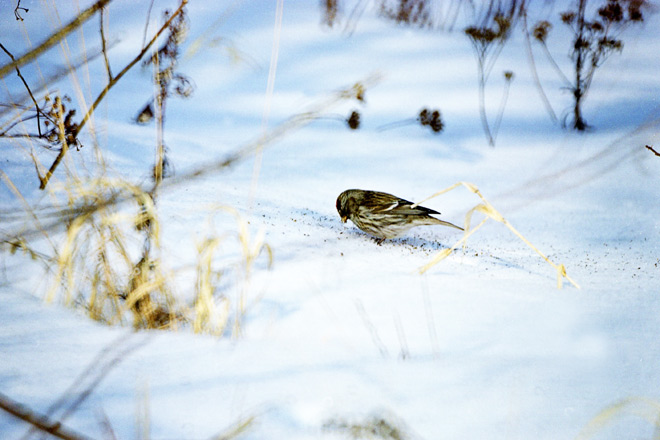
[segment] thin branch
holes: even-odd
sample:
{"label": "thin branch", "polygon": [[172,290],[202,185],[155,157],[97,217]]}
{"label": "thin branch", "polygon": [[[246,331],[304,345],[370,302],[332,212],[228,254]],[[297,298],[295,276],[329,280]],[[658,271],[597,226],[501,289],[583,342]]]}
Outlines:
{"label": "thin branch", "polygon": [[30,62],[52,47],[74,30],[82,25],[96,13],[100,9],[107,5],[112,0],[99,0],[99,1],[81,13],[73,20],[68,24],[53,34],[44,42],[31,51],[21,57],[17,60],[15,60],[10,63],[0,67],[0,78],[6,76],[11,70],[21,66]]}
{"label": "thin branch", "polygon": [[[33,102],[36,110],[37,122],[38,132],[41,137],[40,118],[41,111],[26,80],[22,75],[17,65],[16,70],[17,74],[23,83],[27,90],[29,95]],[[12,60],[13,63],[15,60],[14,56],[0,43],[0,47]]]}
{"label": "thin branch", "polygon": [[507,36],[505,39],[499,39],[494,48],[492,52],[484,56],[485,72],[485,82],[487,82],[490,75],[499,57],[499,56],[503,49],[506,43]]}
{"label": "thin branch", "polygon": [[484,68],[484,60],[485,54],[479,51],[477,43],[473,40],[472,41],[475,49],[475,54],[478,64],[478,87],[479,111],[483,129],[489,144],[492,148],[495,144],[494,140],[492,136],[488,122],[485,106],[485,86],[486,82]]}
{"label": "thin branch", "polygon": [[[43,140],[43,135],[34,133],[26,133],[12,134],[0,133],[0,137],[6,138],[9,139],[38,139]],[[14,126],[18,124],[14,124],[10,129]],[[53,148],[48,148],[51,149]]]}
{"label": "thin branch", "polygon": [[[83,118],[78,126],[78,134],[88,121],[93,113],[105,96],[114,85],[146,54],[149,49],[156,41],[161,34],[166,30],[173,19],[179,15],[186,4],[188,0],[182,0],[179,7],[159,30],[150,41],[131,62],[130,62],[114,77],[110,80],[102,92],[98,96]],[[62,149],[49,169],[47,173],[41,181],[40,188],[43,190],[66,153],[65,149]]]}
{"label": "thin branch", "polygon": [[493,142],[495,142],[500,128],[505,108],[507,102],[512,80],[513,82],[513,77],[507,78],[505,74],[505,86],[500,104],[500,106],[495,123],[493,129],[492,134],[493,138]]}
{"label": "thin branch", "polygon": [[118,439],[113,429],[109,419],[105,411],[100,407],[97,411],[97,416],[98,422],[103,433],[103,438],[107,440],[118,440]]}
{"label": "thin branch", "polygon": [[17,5],[14,10],[14,12],[16,20],[21,21],[23,21],[23,19],[20,15],[20,10],[22,10],[27,13],[29,12],[29,9],[25,8],[20,6],[21,0],[17,0]]}
{"label": "thin branch", "polygon": [[652,146],[646,145],[646,148],[649,150],[657,156],[660,157],[660,153],[653,148]]}
{"label": "thin branch", "polygon": [[17,418],[31,425],[41,431],[47,433],[64,440],[78,440],[90,438],[74,431],[64,426],[58,421],[53,421],[46,416],[35,412],[18,402],[1,393],[0,394],[0,408]]}
{"label": "thin branch", "polygon": [[377,330],[372,321],[367,314],[363,304],[359,299],[355,299],[355,305],[357,310],[365,326],[369,332],[371,336],[372,340],[374,344],[378,349],[380,353],[383,358],[389,358],[389,353],[387,348],[380,337]]}
{"label": "thin branch", "polygon": [[527,22],[527,13],[522,13],[523,21],[523,31],[525,36],[527,52],[529,63],[536,86],[543,103],[552,121],[556,123],[558,119],[546,94],[542,86],[537,70],[533,52]]}
{"label": "thin branch", "polygon": [[106,70],[108,76],[108,80],[111,81],[113,77],[112,74],[110,65],[107,54],[106,39],[104,31],[104,13],[105,9],[103,7],[100,12],[100,32],[102,48],[102,52],[104,59]]}
{"label": "thin branch", "polygon": [[545,42],[541,42],[541,45],[548,60],[560,78],[564,83],[566,87],[573,87],[572,83],[566,76],[555,60]]}
{"label": "thin branch", "polygon": [[147,13],[147,17],[145,22],[145,26],[144,30],[142,43],[141,47],[144,48],[145,46],[148,28],[152,9],[155,0],[151,0],[149,6]]}
{"label": "thin branch", "polygon": [[155,89],[154,105],[156,124],[157,138],[156,155],[153,172],[153,178],[154,184],[152,189],[148,194],[155,200],[157,190],[163,179],[164,157],[164,118],[166,93],[163,89],[163,85],[160,76],[160,60],[158,51],[154,51],[153,58],[154,81]]}
{"label": "thin branch", "polygon": [[[64,423],[92,393],[109,374],[133,352],[143,346],[147,341],[148,335],[143,336],[136,340],[136,333],[122,335],[100,350],[87,366],[73,381],[68,389],[48,408],[44,417],[52,417],[59,409],[64,409],[58,420],[58,424]],[[23,436],[22,440],[27,440],[34,431],[30,430]],[[71,399],[72,395],[76,397]]]}
{"label": "thin branch", "polygon": [[400,127],[412,124],[418,121],[417,118],[409,118],[403,120],[391,122],[377,127],[376,130],[380,132],[381,131],[383,131]]}
{"label": "thin branch", "polygon": [[351,12],[348,18],[344,31],[347,35],[352,35],[357,27],[357,23],[369,4],[369,0],[358,0]]}
{"label": "thin branch", "polygon": [[[41,85],[34,91],[35,95],[41,92],[46,88],[48,84],[52,84],[61,79],[61,78],[78,69],[82,66],[94,60],[101,55],[100,48],[98,51],[94,51],[93,55],[79,58],[67,68],[60,68],[43,80]],[[30,97],[26,96],[22,96],[10,105],[2,105],[7,108],[0,110],[0,116],[20,106],[20,103],[24,102]],[[117,42],[112,42],[108,48],[110,48]],[[27,107],[23,107],[22,108],[27,109]]]}
{"label": "thin branch", "polygon": [[0,133],[0,137],[12,138],[23,137],[42,137],[41,133],[37,134],[29,134],[25,133],[17,135],[9,135],[8,132],[18,125],[37,117],[37,115],[31,115],[21,118],[21,115],[27,111],[26,109],[22,109],[22,111],[16,115],[16,119],[12,121],[8,121],[6,125],[2,129]]}

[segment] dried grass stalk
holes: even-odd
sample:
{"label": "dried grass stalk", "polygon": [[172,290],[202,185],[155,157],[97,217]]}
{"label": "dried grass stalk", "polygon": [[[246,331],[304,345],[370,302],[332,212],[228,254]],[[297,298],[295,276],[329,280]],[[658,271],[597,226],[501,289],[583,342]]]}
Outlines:
{"label": "dried grass stalk", "polygon": [[[520,239],[538,254],[557,271],[557,288],[561,289],[563,277],[565,278],[573,285],[577,288],[580,288],[578,284],[568,276],[564,265],[554,263],[510,224],[494,207],[491,203],[487,201],[481,193],[476,185],[466,182],[459,182],[443,190],[439,191],[427,198],[413,205],[413,207],[420,205],[428,200],[448,192],[454,189],[462,186],[478,196],[482,202],[471,209],[465,215],[464,236],[451,247],[440,252],[428,263],[419,269],[420,274],[425,272],[451,254],[458,246],[462,245],[464,249],[468,238],[484,225],[489,218],[494,220],[503,224]],[[471,228],[472,215],[476,212],[480,212],[486,217],[475,227]]]}

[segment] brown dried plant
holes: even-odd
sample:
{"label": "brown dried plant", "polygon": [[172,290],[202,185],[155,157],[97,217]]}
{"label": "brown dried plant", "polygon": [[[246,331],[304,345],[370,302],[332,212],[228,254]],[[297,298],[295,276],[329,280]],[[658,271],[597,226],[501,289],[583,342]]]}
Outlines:
{"label": "brown dried plant", "polygon": [[545,20],[539,21],[533,28],[532,33],[534,38],[542,47],[546,56],[573,97],[573,106],[564,118],[564,125],[569,125],[572,129],[583,131],[590,128],[583,116],[582,106],[591,87],[595,72],[612,54],[623,50],[622,32],[630,26],[640,24],[644,18],[644,9],[648,8],[648,2],[644,0],[604,0],[589,19],[588,0],[576,0],[572,8],[560,14],[561,23],[568,27],[573,35],[570,52],[570,57],[573,64],[573,78],[569,79],[561,70],[551,55],[546,43],[553,24]]}
{"label": "brown dried plant", "polygon": [[486,113],[485,94],[486,85],[493,68],[501,52],[509,37],[514,16],[507,16],[498,13],[492,17],[492,23],[478,26],[469,26],[463,30],[468,37],[473,47],[477,61],[478,73],[478,84],[480,117],[483,129],[490,146],[494,146],[508,95],[509,88],[514,74],[509,71],[504,71],[505,85],[502,102],[495,126],[492,130]]}
{"label": "brown dried plant", "polygon": [[[70,109],[65,113],[65,106],[59,107],[68,98],[44,98],[44,106],[39,106],[27,82],[20,74],[20,67],[35,60],[53,46],[87,21],[97,13],[101,14],[104,8],[111,0],[100,0],[89,8],[81,13],[68,24],[55,32],[36,48],[16,59],[3,45],[4,51],[13,61],[0,67],[0,79],[15,69],[21,78],[35,106],[34,115],[14,117],[1,128],[0,137],[22,137],[44,140],[49,147],[59,151],[57,156],[47,171],[43,174],[37,169],[41,189],[45,188],[54,173],[71,147],[81,147],[79,136],[83,129],[90,121],[97,107],[104,99],[109,91],[148,53],[150,49],[159,39],[162,33],[169,29],[171,24],[183,13],[187,0],[181,0],[178,8],[169,15],[167,20],[144,46],[138,54],[115,75],[112,73],[107,52],[108,48],[103,27],[103,20],[101,16],[100,34],[108,81],[106,85],[97,96],[79,121],[75,121],[76,109]],[[23,121],[35,118],[37,122],[37,133],[33,134],[19,133],[14,133],[10,130],[17,126],[16,121]],[[42,122],[47,129],[42,129]],[[184,92],[184,86],[180,90]]]}
{"label": "brown dried plant", "polygon": [[426,0],[381,0],[379,7],[379,15],[398,24],[403,24],[409,26],[414,26],[422,28],[432,26],[430,7],[430,2]]}
{"label": "brown dried plant", "polygon": [[[23,203],[32,220],[26,223],[20,215],[0,211],[0,218],[8,229],[0,239],[2,249],[14,254],[18,251],[43,263],[50,278],[50,287],[44,298],[84,311],[92,319],[112,325],[120,324],[131,325],[136,329],[174,329],[191,326],[194,331],[223,335],[228,322],[232,322],[232,335],[241,335],[245,315],[258,298],[249,295],[249,283],[256,259],[263,252],[268,253],[268,263],[272,262],[272,251],[261,235],[252,236],[246,223],[234,209],[226,208],[236,217],[238,228],[234,235],[241,249],[237,272],[242,275],[235,280],[236,294],[231,302],[217,296],[213,276],[224,269],[210,264],[219,242],[213,237],[199,246],[197,296],[191,305],[176,299],[171,286],[176,274],[164,266],[160,220],[151,187],[143,188],[120,178],[112,179],[105,176],[106,170],[102,169],[100,177],[88,178],[67,174],[65,180],[48,188],[53,200],[63,200],[66,204],[41,207],[33,207],[25,200],[6,174],[0,174],[1,179]],[[225,157],[164,181],[161,191],[215,172],[223,171],[252,155],[256,150],[321,117],[331,105],[346,100],[364,101],[365,89],[374,82],[373,78],[337,92],[333,96],[307,111],[293,117]],[[235,312],[232,319],[209,319],[229,303]],[[36,246],[41,235],[51,245],[51,252],[40,251]]]}
{"label": "brown dried plant", "polygon": [[445,124],[439,109],[430,109],[424,106],[416,118],[411,118],[393,122],[380,126],[378,130],[385,130],[394,128],[415,123],[419,124],[423,127],[429,127],[433,133],[438,134],[444,130]]}

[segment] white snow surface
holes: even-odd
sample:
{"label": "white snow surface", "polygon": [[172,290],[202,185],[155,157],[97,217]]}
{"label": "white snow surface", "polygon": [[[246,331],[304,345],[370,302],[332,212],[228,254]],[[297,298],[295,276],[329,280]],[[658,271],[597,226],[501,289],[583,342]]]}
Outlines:
{"label": "white snow surface", "polygon": [[[594,129],[581,135],[563,129],[548,118],[532,79],[523,38],[518,29],[500,56],[487,86],[487,111],[493,124],[503,90],[502,70],[515,73],[495,148],[489,147],[479,121],[476,64],[469,42],[461,31],[406,30],[364,12],[352,34],[320,26],[318,2],[285,2],[272,98],[265,93],[274,36],[275,2],[245,2],[209,33],[242,52],[244,61],[233,62],[218,45],[182,60],[178,69],[193,78],[197,89],[189,100],[168,100],[165,139],[177,174],[220,158],[340,89],[378,73],[383,79],[365,92],[366,103],[343,102],[327,110],[328,114],[362,113],[363,126],[355,132],[336,120],[317,120],[264,147],[261,159],[249,158],[234,167],[165,189],[158,200],[167,266],[176,269],[196,264],[195,244],[206,234],[210,205],[233,205],[248,222],[252,237],[262,230],[274,256],[271,270],[262,254],[251,274],[248,307],[240,337],[197,335],[185,328],[173,333],[107,327],[59,304],[45,304],[43,267],[21,254],[3,253],[0,295],[0,392],[42,414],[60,399],[65,401],[51,417],[92,438],[108,438],[101,421],[106,417],[118,439],[138,438],[145,423],[152,439],[208,439],[247,417],[256,417],[241,439],[348,438],[322,427],[332,419],[359,423],[374,415],[389,419],[414,439],[575,439],[600,412],[621,401],[635,402],[594,431],[594,438],[657,438],[657,415],[648,418],[647,406],[660,405],[660,161],[644,145],[659,145],[658,16],[624,34],[624,52],[612,56],[597,72],[583,112]],[[342,225],[334,207],[337,194],[349,188],[382,190],[417,202],[459,181],[472,182],[516,229],[554,262],[563,264],[580,289],[566,282],[557,290],[556,271],[502,224],[490,221],[470,238],[467,245],[421,276],[416,270],[462,237],[460,231],[436,226],[419,228],[380,245],[349,223]],[[152,126],[139,127],[129,122],[151,95],[150,70],[137,69],[109,93],[97,116],[100,148],[112,169],[138,183],[147,181],[156,135]],[[125,1],[109,6],[109,39],[119,39],[109,58],[119,69],[140,46],[145,11],[133,11]],[[3,4],[2,40],[21,54],[29,48],[23,34],[4,31],[24,27],[34,44],[58,26],[39,3],[25,2],[31,10],[16,24],[8,6]],[[26,150],[5,145],[1,166],[32,204],[44,202]],[[480,199],[462,187],[423,203],[457,225]],[[191,2],[189,42],[204,34],[225,9],[220,2]],[[423,106],[440,109],[447,127],[439,136],[416,124],[380,131],[381,124],[414,117]],[[546,91],[558,114],[571,103],[539,50],[534,53]],[[23,438],[30,426],[0,411],[0,438]],[[101,59],[90,64],[93,97],[106,81]],[[177,294],[189,297],[195,283],[193,275],[177,280]],[[74,166],[93,161],[91,146],[71,154]],[[232,216],[216,214],[216,230],[236,231]],[[94,391],[70,415],[63,412],[88,386]],[[568,71],[567,45],[553,45],[559,63]],[[3,206],[21,206],[4,185],[0,191]],[[230,243],[222,254],[230,266],[241,258]],[[22,93],[21,84],[7,77],[5,93]],[[83,27],[91,42],[97,34],[97,20]],[[74,13],[58,3],[62,23]],[[81,43],[76,33],[69,37],[72,53]],[[62,91],[74,90],[68,78],[58,83]],[[569,40],[558,25],[551,38]],[[153,30],[163,6],[155,2]],[[55,153],[39,151],[47,165]],[[538,15],[558,14],[540,7]]]}

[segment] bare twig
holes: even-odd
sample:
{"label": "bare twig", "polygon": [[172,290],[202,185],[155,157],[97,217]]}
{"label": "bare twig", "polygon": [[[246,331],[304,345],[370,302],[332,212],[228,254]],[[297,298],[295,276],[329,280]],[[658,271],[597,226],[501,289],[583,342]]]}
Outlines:
{"label": "bare twig", "polygon": [[402,360],[407,360],[410,356],[410,352],[400,316],[396,313],[394,316],[394,322],[399,342],[400,348],[399,358]]}
{"label": "bare twig", "polygon": [[652,146],[646,145],[646,148],[655,154],[655,156],[656,156],[660,157],[660,153],[653,148]]}
{"label": "bare twig", "polygon": [[[69,67],[65,68],[63,67],[55,70],[55,72],[47,77],[42,81],[42,85],[32,91],[34,94],[38,94],[45,89],[46,89],[47,85],[55,83],[63,77],[76,70],[82,66],[91,62],[101,55],[101,49],[97,50],[94,50],[92,55],[87,54],[83,57],[81,57],[74,62],[70,63]],[[0,116],[19,107],[23,109],[27,109],[27,107],[21,107],[21,104],[29,99],[29,95],[23,95],[18,98],[10,105],[3,105],[4,109],[0,110]],[[117,42],[113,42],[106,48],[108,49]]]}
{"label": "bare twig", "polygon": [[[42,137],[40,133],[36,134],[25,133],[17,134],[8,134],[13,128],[22,123],[36,117],[36,115],[31,115],[23,118],[19,118],[12,122],[8,122],[8,124],[4,130],[0,133],[0,137],[11,138],[31,138],[35,137],[37,138]],[[21,116],[19,114],[17,117]]]}
{"label": "bare twig", "polygon": [[101,9],[100,14],[100,32],[102,48],[102,52],[104,59],[106,70],[108,76],[108,80],[111,81],[113,77],[107,54],[106,39],[104,29],[104,10],[106,9]]}
{"label": "bare twig", "polygon": [[464,29],[465,34],[467,35],[473,47],[478,66],[478,78],[479,108],[482,125],[484,132],[491,147],[495,147],[495,137],[489,125],[485,105],[485,87],[491,72],[502,50],[508,39],[511,22],[511,17],[507,18],[499,14],[492,17],[493,27],[488,27],[485,25],[479,26],[471,26]]}
{"label": "bare twig", "polygon": [[357,23],[371,1],[365,0],[358,0],[348,17],[344,31],[347,35],[352,35],[357,27]]}
{"label": "bare twig", "polygon": [[502,97],[499,110],[497,116],[495,123],[493,127],[492,133],[493,143],[496,140],[502,120],[505,108],[508,98],[512,80],[513,80],[513,72],[508,71],[504,73],[505,81],[505,86]]}
{"label": "bare twig", "polygon": [[[22,75],[17,65],[16,70],[17,74],[23,83],[26,88],[29,95],[34,104],[36,110],[37,124],[39,136],[42,136],[41,130],[40,117],[41,111],[26,80]],[[15,60],[14,56],[0,43],[0,47],[12,60],[13,63]]]}
{"label": "bare twig", "polygon": [[21,0],[17,0],[17,6],[15,7],[14,12],[16,20],[23,21],[23,19],[20,15],[20,10],[21,10],[27,13],[28,11],[29,13],[29,9],[25,8],[20,6]]}
{"label": "bare twig", "polygon": [[[80,405],[86,400],[112,370],[120,364],[129,355],[134,351],[143,346],[147,340],[148,336],[143,336],[135,341],[136,333],[126,335],[122,335],[103,348],[92,360],[87,366],[72,383],[70,387],[48,408],[44,417],[49,418],[66,405],[68,399],[73,395],[77,394],[76,398],[68,404],[58,419],[58,424],[62,423],[75,412]],[[23,438],[25,440],[34,432],[30,429]],[[76,391],[84,386],[80,394]],[[130,338],[132,342],[127,342]]]}
{"label": "bare twig", "polygon": [[30,62],[36,58],[56,44],[67,35],[75,29],[79,27],[89,19],[99,10],[108,4],[112,0],[100,0],[81,13],[73,20],[65,26],[53,34],[45,41],[31,51],[10,63],[0,67],[0,78],[6,76],[11,70],[21,66]]}
{"label": "bare twig", "polygon": [[145,26],[144,30],[142,43],[141,47],[144,48],[145,46],[147,34],[152,8],[153,8],[154,0],[151,0],[149,6],[147,13],[147,16],[145,22]]}
{"label": "bare twig", "polygon": [[543,49],[547,59],[563,83],[564,83],[565,87],[569,88],[573,87],[571,81],[567,77],[559,66],[554,58],[550,52],[549,48],[545,42],[540,42],[541,46]]}
{"label": "bare twig", "polygon": [[526,46],[529,63],[534,80],[538,91],[544,105],[549,115],[553,122],[557,122],[558,119],[546,94],[543,89],[538,73],[535,62],[531,44],[531,40],[528,28],[526,11],[522,14],[523,22],[523,31],[525,36]]}
{"label": "bare twig", "polygon": [[483,129],[486,135],[488,142],[491,147],[495,147],[495,140],[493,137],[487,117],[485,106],[485,89],[486,81],[483,70],[483,67],[480,67],[478,84],[479,100],[479,106],[480,116],[482,124]]}
{"label": "bare twig", "polygon": [[107,440],[118,440],[118,439],[113,429],[109,419],[102,407],[100,407],[97,414],[98,421],[103,433],[103,438]]}
{"label": "bare twig", "polygon": [[77,440],[88,439],[89,437],[72,430],[62,425],[60,421],[54,421],[43,415],[35,412],[24,405],[16,401],[1,393],[0,394],[0,409],[1,409],[31,425],[40,431],[45,432],[61,439],[68,440]]}
{"label": "bare twig", "polygon": [[367,314],[363,304],[358,298],[355,301],[356,310],[357,309],[359,314],[362,319],[365,326],[368,330],[372,338],[373,343],[375,344],[383,358],[389,358],[389,353],[386,347],[382,341],[375,326]]}
{"label": "bare twig", "polygon": [[166,92],[163,89],[163,84],[161,84],[159,55],[158,51],[154,51],[153,60],[154,79],[155,91],[154,105],[157,133],[157,138],[156,155],[153,172],[153,176],[154,186],[149,195],[154,199],[156,195],[157,189],[163,179],[164,159],[164,119]]}

